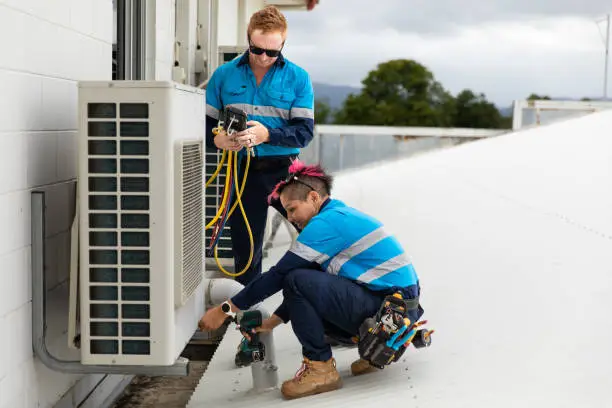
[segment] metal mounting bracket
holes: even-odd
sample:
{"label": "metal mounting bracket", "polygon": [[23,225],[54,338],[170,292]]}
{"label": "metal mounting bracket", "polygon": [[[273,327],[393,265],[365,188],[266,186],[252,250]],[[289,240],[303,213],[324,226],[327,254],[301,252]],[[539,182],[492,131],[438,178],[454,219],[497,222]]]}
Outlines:
{"label": "metal mounting bracket", "polygon": [[45,191],[32,191],[31,196],[31,237],[32,241],[31,256],[32,280],[32,345],[35,356],[49,369],[60,372],[82,374],[124,374],[154,376],[187,376],[189,369],[189,360],[180,356],[173,366],[137,366],[115,365],[85,365],[75,360],[71,361],[58,359],[49,352],[46,345],[46,280],[44,271],[45,249]]}

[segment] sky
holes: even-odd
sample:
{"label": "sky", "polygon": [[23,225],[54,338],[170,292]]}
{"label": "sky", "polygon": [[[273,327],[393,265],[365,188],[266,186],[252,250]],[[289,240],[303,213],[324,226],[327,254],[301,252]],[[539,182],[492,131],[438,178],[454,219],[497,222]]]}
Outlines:
{"label": "sky", "polygon": [[[426,66],[446,89],[455,94],[466,88],[485,94],[488,99],[501,106],[508,106],[516,99],[524,99],[531,93],[545,94],[554,97],[602,97],[604,90],[606,13],[612,12],[612,3],[602,0],[322,0],[312,12],[285,12],[290,27],[284,53],[289,59],[308,70],[313,81],[339,85],[361,86],[362,79],[381,62],[400,58],[413,59]],[[608,86],[608,93],[612,96],[612,87]]]}

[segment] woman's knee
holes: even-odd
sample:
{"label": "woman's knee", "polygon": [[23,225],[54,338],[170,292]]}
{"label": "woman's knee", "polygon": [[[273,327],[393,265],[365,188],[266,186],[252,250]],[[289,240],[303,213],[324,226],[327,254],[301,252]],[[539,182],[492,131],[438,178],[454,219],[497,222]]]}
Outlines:
{"label": "woman's knee", "polygon": [[317,272],[312,270],[306,269],[296,269],[287,273],[283,282],[283,290],[291,292],[299,292],[300,290],[308,280],[309,276],[312,277],[312,273],[316,273]]}
{"label": "woman's knee", "polygon": [[283,281],[283,292],[298,293],[309,292],[313,286],[316,286],[317,279],[315,274],[318,274],[322,272],[312,269],[295,269],[289,272]]}

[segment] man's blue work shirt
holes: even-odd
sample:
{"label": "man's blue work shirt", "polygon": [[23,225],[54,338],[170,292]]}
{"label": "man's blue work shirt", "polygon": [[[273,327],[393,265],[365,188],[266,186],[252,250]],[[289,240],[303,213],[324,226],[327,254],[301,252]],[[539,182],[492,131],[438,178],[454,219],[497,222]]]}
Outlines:
{"label": "man's blue work shirt", "polygon": [[[413,293],[418,293],[418,277],[410,259],[396,238],[386,232],[379,221],[335,199],[327,199],[318,214],[314,216],[302,231],[293,245],[278,263],[267,272],[254,279],[249,285],[231,300],[240,310],[245,310],[282,289],[282,281],[285,275],[292,270],[303,268],[316,268],[328,273],[340,276],[362,285],[375,292],[384,292],[392,289],[411,288]],[[282,311],[277,310],[277,315],[285,320]]]}
{"label": "man's blue work shirt", "polygon": [[[261,83],[257,86],[255,77],[249,65],[249,51],[241,56],[218,67],[213,74],[206,88],[207,118],[207,147],[214,147],[214,136],[211,131],[217,125],[220,114],[225,106],[230,105],[246,112],[249,120],[258,121],[269,129],[270,142],[255,146],[255,156],[286,156],[299,154],[299,148],[305,147],[312,140],[314,132],[314,95],[311,81],[307,72],[280,55],[274,64],[265,75]],[[243,149],[240,154],[245,154]]]}

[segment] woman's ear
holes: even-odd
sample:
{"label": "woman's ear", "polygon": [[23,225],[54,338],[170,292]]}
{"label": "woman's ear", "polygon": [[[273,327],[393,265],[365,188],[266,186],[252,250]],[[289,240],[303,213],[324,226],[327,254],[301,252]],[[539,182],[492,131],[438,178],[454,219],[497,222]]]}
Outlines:
{"label": "woman's ear", "polygon": [[308,195],[310,199],[311,199],[313,203],[315,203],[320,199],[320,195],[315,191],[310,191]]}

